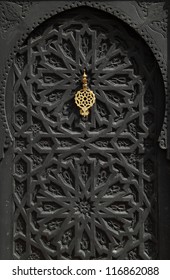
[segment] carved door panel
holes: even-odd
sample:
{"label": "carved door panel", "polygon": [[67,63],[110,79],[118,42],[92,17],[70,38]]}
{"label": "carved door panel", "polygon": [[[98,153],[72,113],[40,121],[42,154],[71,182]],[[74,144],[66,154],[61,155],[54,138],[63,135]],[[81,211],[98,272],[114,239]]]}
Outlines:
{"label": "carved door panel", "polygon": [[[18,50],[8,77],[7,90],[7,113],[10,130],[14,140],[13,147],[12,176],[13,199],[12,258],[17,259],[152,259],[159,258],[158,233],[158,213],[157,156],[159,148],[157,142],[163,120],[164,112],[159,111],[159,105],[163,104],[163,84],[158,64],[146,43],[127,25],[116,18],[97,10],[83,7],[53,17],[37,27],[28,37]],[[85,68],[89,87],[94,92],[96,100],[87,117],[82,117],[74,99],[75,93],[82,88],[82,76]]]}

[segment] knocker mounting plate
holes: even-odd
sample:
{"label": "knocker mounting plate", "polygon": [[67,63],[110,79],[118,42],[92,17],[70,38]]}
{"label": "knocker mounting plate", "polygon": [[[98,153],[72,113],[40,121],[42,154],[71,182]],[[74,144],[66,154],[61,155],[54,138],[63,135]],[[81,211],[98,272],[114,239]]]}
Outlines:
{"label": "knocker mounting plate", "polygon": [[80,108],[80,114],[85,117],[89,115],[89,110],[94,104],[96,100],[96,98],[94,92],[88,88],[87,83],[87,75],[85,70],[84,68],[83,80],[82,78],[83,87],[82,89],[76,92],[75,97],[75,101],[76,105]]}

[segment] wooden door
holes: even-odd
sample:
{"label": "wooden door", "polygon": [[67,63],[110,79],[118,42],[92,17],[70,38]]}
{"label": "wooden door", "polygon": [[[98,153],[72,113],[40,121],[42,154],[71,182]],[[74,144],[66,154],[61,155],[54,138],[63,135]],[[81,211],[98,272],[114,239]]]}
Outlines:
{"label": "wooden door", "polygon": [[[164,89],[159,67],[150,49],[138,34],[120,20],[96,9],[83,7],[67,11],[53,17],[41,24],[31,33],[18,50],[8,77],[6,97],[8,122],[13,139],[11,169],[12,176],[8,183],[12,191],[11,258],[19,259],[159,259],[158,184],[158,168],[157,161],[159,150],[157,142],[163,120]],[[85,68],[87,74],[88,86],[94,93],[96,100],[87,117],[81,116],[79,109],[75,103],[75,93],[82,88],[82,77]]]}

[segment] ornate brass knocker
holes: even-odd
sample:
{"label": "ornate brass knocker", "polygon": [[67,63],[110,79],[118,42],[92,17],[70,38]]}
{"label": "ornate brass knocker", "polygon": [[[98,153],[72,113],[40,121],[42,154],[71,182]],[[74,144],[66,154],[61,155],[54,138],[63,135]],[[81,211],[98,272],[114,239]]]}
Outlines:
{"label": "ornate brass knocker", "polygon": [[85,70],[84,68],[83,80],[82,78],[83,88],[81,90],[77,91],[77,93],[75,95],[75,101],[76,105],[80,108],[80,114],[85,117],[89,115],[89,109],[94,105],[96,98],[94,92],[88,88],[87,83],[87,75]]}

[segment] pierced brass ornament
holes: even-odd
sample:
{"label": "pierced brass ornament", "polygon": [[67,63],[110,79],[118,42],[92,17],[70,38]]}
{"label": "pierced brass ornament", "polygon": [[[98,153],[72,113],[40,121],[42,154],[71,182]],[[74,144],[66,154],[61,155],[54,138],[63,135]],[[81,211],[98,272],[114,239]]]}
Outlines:
{"label": "pierced brass ornament", "polygon": [[88,88],[87,83],[87,75],[85,70],[84,68],[84,72],[82,80],[83,86],[83,88],[76,93],[75,96],[75,101],[76,105],[80,108],[80,114],[85,117],[89,115],[89,110],[94,104],[96,100],[96,98],[94,92]]}

